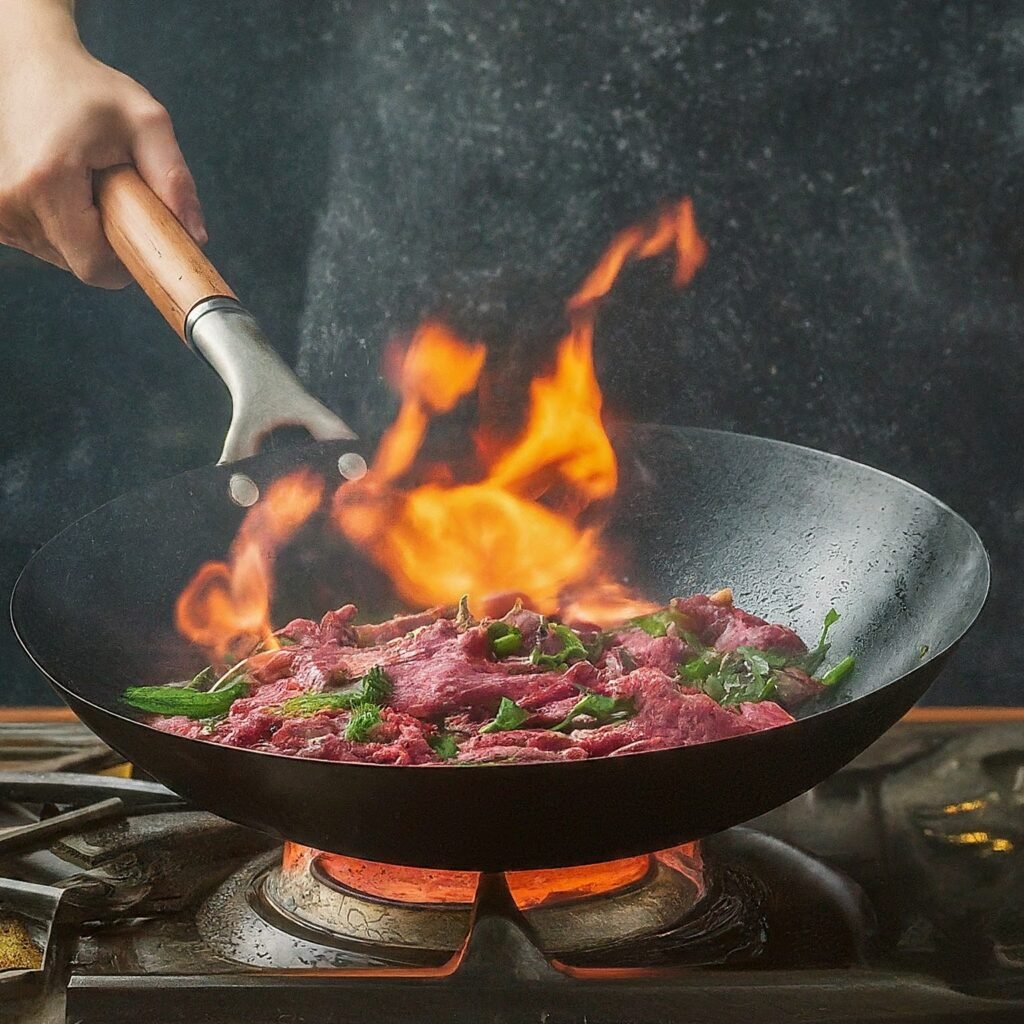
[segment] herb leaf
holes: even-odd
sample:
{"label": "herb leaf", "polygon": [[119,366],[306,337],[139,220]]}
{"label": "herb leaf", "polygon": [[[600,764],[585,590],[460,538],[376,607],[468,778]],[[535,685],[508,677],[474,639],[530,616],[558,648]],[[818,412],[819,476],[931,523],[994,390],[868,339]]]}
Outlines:
{"label": "herb leaf", "polygon": [[840,620],[840,615],[835,608],[830,608],[825,616],[822,629],[817,646],[820,647],[826,643],[829,631],[834,624]]}
{"label": "herb leaf", "polygon": [[579,636],[569,627],[559,624],[551,624],[548,628],[550,634],[559,638],[563,644],[561,650],[553,654],[544,654],[539,643],[531,653],[530,660],[533,665],[545,668],[556,668],[565,666],[574,662],[587,659],[588,651]]}
{"label": "herb leaf", "polygon": [[286,699],[280,706],[280,713],[290,717],[307,717],[315,714],[323,710],[341,710],[349,708],[355,703],[352,692],[346,693],[305,693]]}
{"label": "herb leaf", "polygon": [[[829,632],[841,616],[833,607],[825,616],[817,647],[803,654],[794,656],[775,651],[765,651],[749,646],[739,646],[734,652],[720,653],[710,647],[678,668],[680,680],[696,687],[725,707],[777,698],[776,675],[787,668],[798,668],[812,676],[821,665],[830,650]],[[847,657],[818,681],[830,686],[852,670],[853,659]]]}
{"label": "herb leaf", "polygon": [[719,702],[724,706],[738,705],[744,703],[756,703],[773,697],[775,693],[775,681],[770,677],[761,677],[737,673],[720,677],[724,694]]}
{"label": "herb leaf", "polygon": [[684,680],[698,682],[707,678],[718,671],[721,665],[722,655],[713,650],[707,650],[679,667],[679,674]]}
{"label": "herb leaf", "polygon": [[530,712],[522,708],[513,701],[506,697],[502,697],[494,721],[479,729],[479,734],[487,734],[502,731],[509,731],[517,729],[530,717]]}
{"label": "herb leaf", "polygon": [[825,616],[820,636],[816,647],[801,656],[793,659],[790,664],[803,670],[812,677],[823,663],[831,646],[828,640],[828,634],[832,627],[842,616],[832,607]]}
{"label": "herb leaf", "polygon": [[672,608],[664,608],[649,614],[636,617],[627,621],[624,625],[637,627],[654,637],[661,637],[667,635],[668,626],[674,624],[679,625],[682,616]]}
{"label": "herb leaf", "polygon": [[679,668],[682,680],[689,682],[723,706],[759,701],[772,698],[776,690],[774,670],[784,668],[788,663],[786,656],[742,645],[733,652],[721,654],[710,649]]}
{"label": "herb leaf", "polygon": [[428,737],[427,741],[429,745],[437,755],[439,757],[444,760],[454,760],[458,755],[458,745],[454,737],[451,733],[440,732],[435,735]]}
{"label": "herb leaf", "polygon": [[365,742],[369,739],[371,734],[381,722],[381,707],[372,703],[361,703],[352,708],[351,716],[344,733],[344,738],[349,741],[356,742]]}
{"label": "herb leaf", "polygon": [[170,716],[180,715],[196,719],[205,719],[226,714],[233,702],[248,692],[248,684],[240,681],[216,691],[200,691],[185,687],[166,686],[144,687],[131,687],[125,691],[123,699],[132,706],[149,713]]}
{"label": "herb leaf", "polygon": [[[624,720],[635,714],[635,707],[631,698],[610,697],[589,690],[574,706],[564,720],[551,728],[551,731],[567,732],[574,728],[596,728],[614,721]],[[576,726],[576,720],[583,717],[593,719],[592,725]]]}
{"label": "herb leaf", "polygon": [[299,717],[307,717],[324,710],[341,710],[353,708],[359,705],[383,705],[391,693],[393,688],[390,678],[380,665],[371,668],[363,675],[355,688],[341,692],[305,693],[287,699],[280,705],[280,712],[286,716]]}
{"label": "herb leaf", "polygon": [[361,677],[359,703],[383,704],[390,697],[393,687],[391,680],[381,666],[377,665],[371,668]]}

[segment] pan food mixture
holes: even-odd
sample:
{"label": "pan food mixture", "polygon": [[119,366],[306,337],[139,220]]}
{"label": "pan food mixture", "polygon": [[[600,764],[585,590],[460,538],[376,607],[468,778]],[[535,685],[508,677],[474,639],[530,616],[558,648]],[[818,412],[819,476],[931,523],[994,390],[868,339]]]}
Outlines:
{"label": "pan food mixture", "polygon": [[[507,388],[505,376],[485,377],[486,345],[461,338],[439,322],[425,322],[385,363],[403,402],[365,477],[339,485],[328,501],[329,522],[356,551],[380,568],[409,606],[434,608],[374,625],[358,624],[353,604],[327,613],[320,622],[301,619],[271,633],[272,568],[280,548],[325,505],[326,480],[302,468],[274,481],[248,511],[225,562],[204,562],[175,605],[178,630],[223,666],[243,658],[221,675],[208,668],[185,686],[131,688],[124,697],[163,731],[220,744],[305,758],[398,765],[430,765],[573,760],[628,754],[708,742],[791,723],[790,710],[851,670],[849,658],[817,678],[828,650],[827,633],[838,616],[831,610],[812,651],[790,628],[768,623],[734,606],[731,591],[679,598],[660,608],[613,578],[616,557],[601,536],[608,504],[618,488],[618,458],[601,418],[602,399],[593,364],[593,332],[598,308],[626,263],[674,252],[676,285],[689,283],[707,253],[687,198],[620,232],[566,306],[569,325],[549,370],[531,379],[523,424],[510,432],[506,408],[491,400]],[[430,423],[476,393],[478,426],[469,449],[443,463],[433,462],[424,448]],[[474,617],[468,600],[446,605],[465,592],[524,597],[500,618]]]}
{"label": "pan food mixture", "polygon": [[438,608],[372,625],[357,624],[353,604],[327,613],[320,622],[296,619],[275,634],[278,649],[257,651],[217,678],[208,668],[185,686],[133,687],[124,695],[129,704],[151,714],[156,728],[194,739],[305,758],[399,765],[426,765],[573,760],[620,755],[707,742],[791,723],[790,708],[819,693],[853,669],[849,656],[818,677],[829,648],[827,634],[839,615],[828,612],[817,644],[811,651],[791,629],[769,623],[734,606],[729,590],[672,600],[667,607],[607,629],[560,623],[517,605],[499,619],[475,619],[465,598],[458,608]]}

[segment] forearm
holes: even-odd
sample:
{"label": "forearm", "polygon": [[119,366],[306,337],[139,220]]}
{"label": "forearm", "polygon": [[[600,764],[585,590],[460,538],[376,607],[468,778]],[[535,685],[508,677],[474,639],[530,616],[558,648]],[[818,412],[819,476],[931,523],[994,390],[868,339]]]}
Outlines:
{"label": "forearm", "polygon": [[74,17],[75,0],[0,0],[0,22],[3,26],[3,31],[0,35],[0,51],[11,54],[31,52],[60,43],[80,44]]}

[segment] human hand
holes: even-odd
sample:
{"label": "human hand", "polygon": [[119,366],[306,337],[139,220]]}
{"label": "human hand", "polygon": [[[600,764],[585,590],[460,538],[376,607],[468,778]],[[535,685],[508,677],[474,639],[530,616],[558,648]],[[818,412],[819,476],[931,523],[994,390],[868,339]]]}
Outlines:
{"label": "human hand", "polygon": [[193,179],[176,141],[169,114],[139,83],[94,59],[80,43],[67,4],[26,0],[0,0],[0,19],[5,25],[0,47],[0,240],[69,271],[86,283],[108,288],[122,287],[131,280],[105,238],[93,197],[92,172],[122,163],[134,163],[141,176],[201,246],[208,239]]}

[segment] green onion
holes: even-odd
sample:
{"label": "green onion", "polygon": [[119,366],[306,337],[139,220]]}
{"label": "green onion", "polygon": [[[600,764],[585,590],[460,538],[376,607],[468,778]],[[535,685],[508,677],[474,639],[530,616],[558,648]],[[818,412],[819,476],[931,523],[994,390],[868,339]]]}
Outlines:
{"label": "green onion", "polygon": [[822,629],[817,646],[820,647],[826,643],[828,634],[831,628],[841,617],[835,608],[831,608],[826,614],[823,623]]}
{"label": "green onion", "polygon": [[569,627],[559,624],[552,624],[548,627],[551,635],[558,637],[562,643],[561,650],[553,654],[544,654],[539,643],[531,653],[530,662],[535,666],[546,668],[558,668],[582,660],[586,660],[588,656],[588,650],[578,635]]}
{"label": "green onion", "polygon": [[499,660],[519,652],[522,645],[522,634],[519,629],[500,621],[495,621],[489,625],[486,632],[490,646],[492,652]]}
{"label": "green onion", "polygon": [[816,647],[804,654],[793,659],[790,664],[803,670],[812,677],[824,661],[830,648],[830,644],[827,639],[829,632],[834,624],[839,621],[841,615],[832,607],[825,616],[820,636]]}
{"label": "green onion", "polygon": [[851,656],[847,656],[840,661],[821,677],[819,681],[826,686],[831,686],[843,679],[852,671],[855,666],[855,659]]}
{"label": "green onion", "polygon": [[382,667],[377,665],[370,668],[362,677],[360,683],[361,693],[359,703],[383,704],[390,697],[393,687],[390,679]]}
{"label": "green onion", "polygon": [[496,657],[501,659],[518,653],[522,645],[522,636],[518,629],[497,639],[493,642],[492,647]]}

